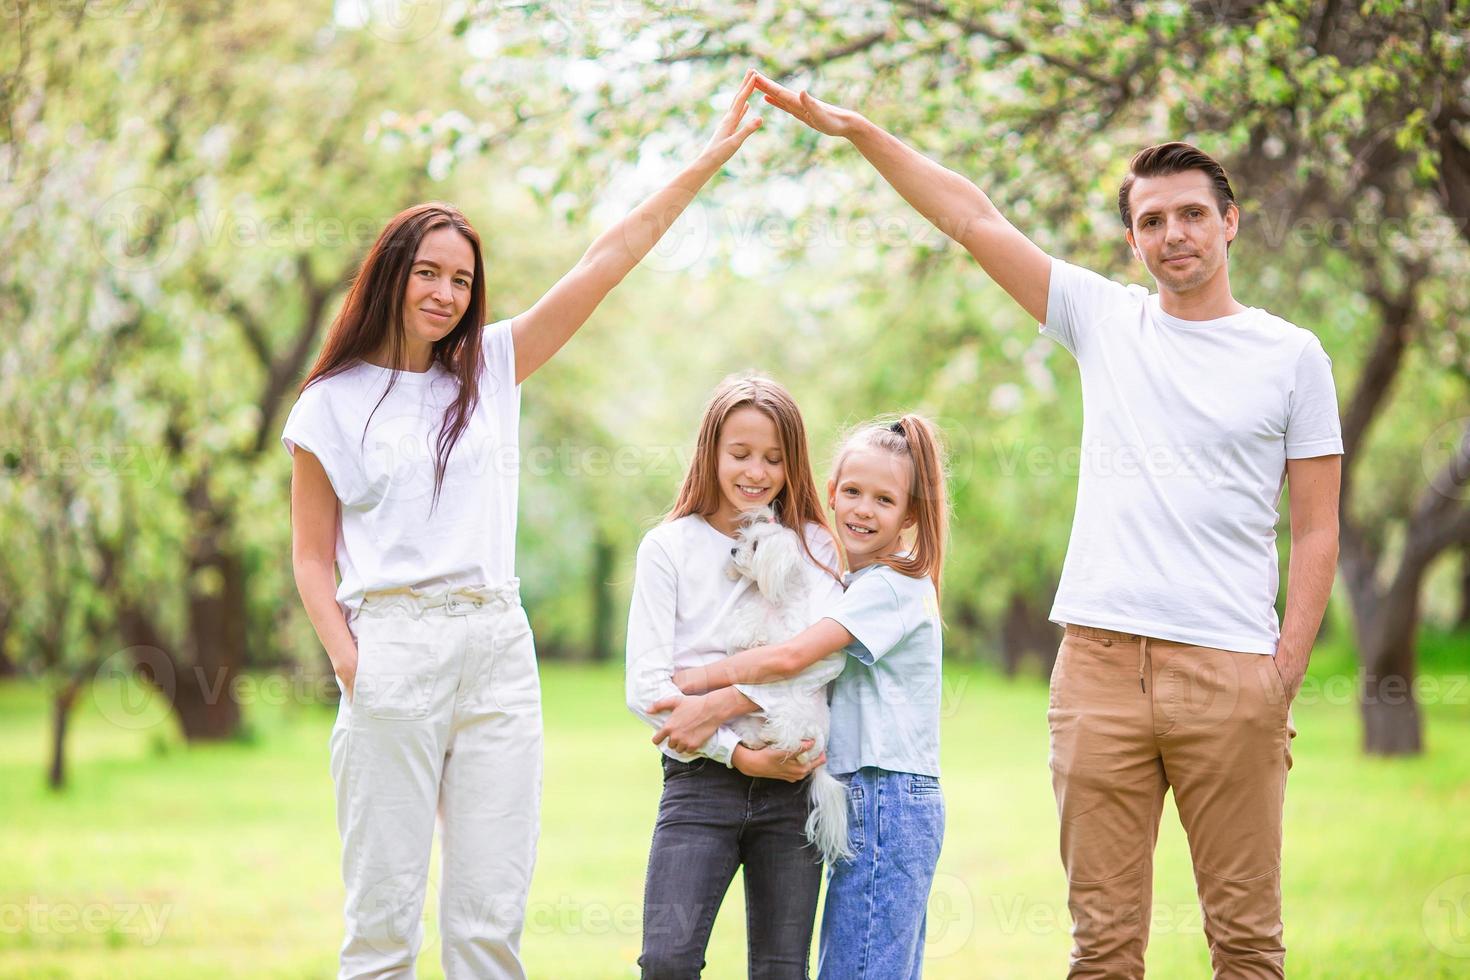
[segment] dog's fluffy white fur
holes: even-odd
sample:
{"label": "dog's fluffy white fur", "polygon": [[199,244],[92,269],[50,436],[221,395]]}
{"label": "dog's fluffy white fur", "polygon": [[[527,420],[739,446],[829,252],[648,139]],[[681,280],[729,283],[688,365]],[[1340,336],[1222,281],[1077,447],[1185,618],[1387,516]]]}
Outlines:
{"label": "dog's fluffy white fur", "polygon": [[[805,577],[803,547],[796,533],[778,522],[769,505],[746,513],[738,529],[729,574],[732,579],[748,578],[751,584],[741,595],[727,620],[726,645],[730,654],[790,639],[811,624],[807,621],[809,590]],[[839,649],[789,679],[739,688],[764,710],[737,718],[731,725],[746,745],[758,749],[771,745],[795,752],[807,738],[814,742],[802,759],[815,758],[826,750],[830,726],[827,685],[842,672],[847,654]],[[828,862],[851,857],[847,829],[848,807],[846,788],[822,766],[813,772],[809,784],[811,811],[806,827],[806,835]]]}

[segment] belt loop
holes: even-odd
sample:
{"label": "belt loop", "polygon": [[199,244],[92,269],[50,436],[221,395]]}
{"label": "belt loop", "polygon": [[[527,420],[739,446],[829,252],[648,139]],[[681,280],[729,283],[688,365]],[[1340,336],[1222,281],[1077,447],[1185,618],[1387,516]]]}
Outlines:
{"label": "belt loop", "polygon": [[1145,683],[1145,670],[1148,636],[1141,635],[1139,638],[1140,642],[1140,655],[1138,671],[1141,690],[1147,694],[1147,689]]}
{"label": "belt loop", "polygon": [[459,599],[451,592],[445,598],[443,606],[447,615],[452,616],[460,616],[467,615],[473,609],[479,608],[482,604],[482,600],[471,597],[464,597]]}

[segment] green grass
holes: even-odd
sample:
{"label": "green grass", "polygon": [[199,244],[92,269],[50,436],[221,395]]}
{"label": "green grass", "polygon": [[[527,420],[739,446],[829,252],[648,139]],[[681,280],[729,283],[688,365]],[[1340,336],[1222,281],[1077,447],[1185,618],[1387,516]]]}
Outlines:
{"label": "green grass", "polygon": [[[70,742],[71,788],[57,796],[43,786],[49,711],[43,689],[10,681],[0,692],[0,976],[150,978],[333,976],[343,895],[326,752],[333,710],[295,698],[250,707],[251,738],[236,744],[186,747],[155,706],[126,705],[117,686],[103,686],[80,702]],[[1355,707],[1323,697],[1300,703],[1286,813],[1285,900],[1290,973],[1294,977],[1452,977],[1470,970],[1470,690],[1453,702],[1426,706],[1429,751],[1421,758],[1386,762],[1361,756]],[[1059,977],[1069,944],[1064,882],[1056,850],[1056,820],[1046,761],[1045,687],[1034,679],[1008,681],[980,668],[950,669],[943,745],[948,831],[931,908],[928,977]],[[621,978],[636,976],[643,874],[659,788],[657,757],[644,729],[622,706],[622,670],[549,665],[543,669],[547,738],[543,831],[524,949],[532,977]],[[1207,976],[1208,964],[1184,838],[1170,803],[1157,853],[1154,930],[1147,958],[1151,976]],[[743,907],[738,877],[718,921],[709,954],[711,978],[744,977]],[[439,977],[433,871],[420,976]]]}

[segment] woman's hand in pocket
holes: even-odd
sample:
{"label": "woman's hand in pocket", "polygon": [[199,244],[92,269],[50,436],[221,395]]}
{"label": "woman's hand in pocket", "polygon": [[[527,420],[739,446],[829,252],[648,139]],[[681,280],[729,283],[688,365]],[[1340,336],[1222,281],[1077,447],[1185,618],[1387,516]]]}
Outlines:
{"label": "woman's hand in pocket", "polygon": [[349,703],[352,704],[355,685],[355,680],[358,664],[358,650],[355,644],[331,660],[334,672],[341,684]]}

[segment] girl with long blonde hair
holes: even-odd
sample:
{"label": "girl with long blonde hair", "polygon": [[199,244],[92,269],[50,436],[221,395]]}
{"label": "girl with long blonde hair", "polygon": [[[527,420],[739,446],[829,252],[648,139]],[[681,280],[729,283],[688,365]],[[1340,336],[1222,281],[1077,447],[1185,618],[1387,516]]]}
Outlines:
{"label": "girl with long blonde hair", "polygon": [[[944,456],[937,428],[925,417],[908,413],[896,421],[876,421],[860,427],[842,442],[827,490],[849,571],[846,592],[825,610],[819,622],[787,642],[745,651],[715,663],[679,671],[673,681],[685,694],[709,693],[680,704],[671,741],[699,739],[730,710],[732,684],[763,683],[795,675],[834,651],[846,648],[848,663],[832,689],[828,770],[849,787],[850,857],[831,865],[821,932],[819,977],[840,980],[861,976],[911,978],[921,974],[927,903],[944,832],[945,812],[939,781],[939,738],[942,642],[938,603],[948,526]],[[704,703],[704,698],[718,698],[719,710]]]}
{"label": "girl with long blonde hair", "polygon": [[[806,779],[825,757],[803,763],[778,749],[745,747],[730,727],[716,723],[697,743],[668,738],[668,714],[682,698],[672,679],[676,670],[707,664],[727,653],[719,623],[739,595],[741,583],[727,576],[738,523],[746,512],[770,505],[781,523],[798,534],[804,545],[808,623],[840,592],[835,545],[825,521],[811,469],[805,429],[796,403],[782,386],[764,377],[730,378],[717,389],[704,411],[693,459],[670,513],[640,544],[627,638],[627,701],[629,709],[658,730],[652,740],[662,748],[663,784],[645,884],[643,947],[639,962],[645,978],[698,977],[712,925],[735,870],[743,866],[747,908],[749,969],[751,977],[805,977],[821,876],[820,856],[808,845],[805,830],[809,809]],[[758,707],[733,686],[698,702],[708,714],[728,719]]]}

